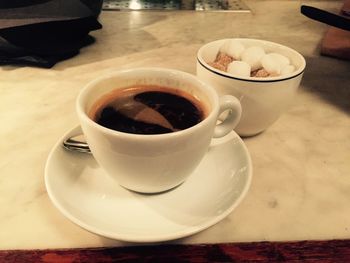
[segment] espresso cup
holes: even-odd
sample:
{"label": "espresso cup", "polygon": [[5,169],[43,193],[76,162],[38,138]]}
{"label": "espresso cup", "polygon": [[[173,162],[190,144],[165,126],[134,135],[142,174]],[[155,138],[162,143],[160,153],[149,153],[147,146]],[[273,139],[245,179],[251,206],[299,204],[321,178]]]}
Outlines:
{"label": "espresso cup", "polygon": [[[229,95],[219,98],[215,90],[210,86],[191,74],[171,69],[151,68],[139,68],[115,72],[91,82],[81,91],[77,99],[76,108],[82,129],[94,157],[100,166],[123,187],[133,191],[144,193],[158,193],[174,188],[183,182],[196,168],[206,153],[213,137],[222,137],[229,133],[238,124],[241,114],[241,104],[235,97]],[[199,100],[202,105],[207,111],[206,116],[198,123],[191,127],[182,130],[161,134],[136,134],[118,131],[102,126],[92,119],[89,113],[97,100],[109,93],[136,85],[153,85],[165,87],[169,89],[186,92]],[[224,112],[228,112],[226,119],[218,121],[218,116]]]}

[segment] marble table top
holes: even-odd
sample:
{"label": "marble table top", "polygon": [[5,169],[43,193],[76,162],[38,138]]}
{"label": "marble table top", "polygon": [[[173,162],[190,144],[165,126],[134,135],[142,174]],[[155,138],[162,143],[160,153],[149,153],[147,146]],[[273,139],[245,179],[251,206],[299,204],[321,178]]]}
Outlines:
{"label": "marble table top", "polygon": [[[101,237],[78,227],[63,216],[52,204],[46,192],[44,181],[44,168],[47,157],[54,144],[66,131],[78,124],[74,104],[77,94],[86,83],[99,76],[115,70],[144,66],[152,66],[174,68],[195,74],[196,52],[202,44],[216,39],[234,37],[260,38],[285,44],[299,51],[306,58],[307,66],[300,88],[293,104],[285,114],[265,132],[256,136],[244,139],[252,158],[254,172],[251,188],[242,203],[225,219],[204,231],[189,237],[174,241],[170,243],[200,243],[340,239],[350,239],[350,66],[349,62],[319,55],[319,46],[327,26],[306,18],[299,13],[301,1],[258,1],[250,0],[245,2],[251,9],[252,13],[150,12],[102,12],[100,19],[104,29],[91,33],[98,41],[93,45],[83,48],[78,56],[58,64],[51,69],[27,67],[0,66],[0,137],[0,249],[62,248],[83,247],[122,246],[130,244]],[[303,2],[335,12],[342,6],[340,1],[304,1]]]}

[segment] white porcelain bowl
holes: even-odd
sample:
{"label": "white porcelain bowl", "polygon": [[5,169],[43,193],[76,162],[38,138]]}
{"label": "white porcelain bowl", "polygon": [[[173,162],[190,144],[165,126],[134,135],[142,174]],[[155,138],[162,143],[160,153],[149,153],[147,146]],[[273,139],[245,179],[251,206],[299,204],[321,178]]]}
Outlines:
{"label": "white porcelain bowl", "polygon": [[233,95],[240,100],[242,107],[242,115],[241,120],[235,130],[240,136],[251,136],[259,133],[263,131],[276,121],[279,117],[290,105],[299,86],[306,64],[304,57],[296,51],[288,47],[276,43],[263,40],[253,39],[238,39],[245,47],[256,46],[262,47],[266,53],[276,52],[289,58],[291,62],[295,67],[295,71],[289,74],[281,76],[261,78],[262,77],[241,77],[232,75],[208,65],[208,62],[214,61],[220,48],[227,39],[223,39],[211,42],[206,44],[200,48],[197,54],[197,76],[202,80],[214,87],[220,96],[227,94]]}

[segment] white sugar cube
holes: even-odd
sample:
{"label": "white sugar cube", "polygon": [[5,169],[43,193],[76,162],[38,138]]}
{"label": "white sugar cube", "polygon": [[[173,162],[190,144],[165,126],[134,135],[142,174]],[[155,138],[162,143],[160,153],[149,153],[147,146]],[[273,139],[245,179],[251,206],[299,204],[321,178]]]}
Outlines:
{"label": "white sugar cube", "polygon": [[281,65],[279,59],[275,56],[271,54],[267,54],[262,57],[261,62],[262,67],[271,75],[274,76],[280,75],[281,71]]}
{"label": "white sugar cube", "polygon": [[241,56],[242,53],[245,49],[244,45],[239,41],[234,39],[230,39],[230,40],[225,41],[223,45],[221,46],[220,51],[230,56],[236,60],[239,60]]}
{"label": "white sugar cube", "polygon": [[261,61],[260,63],[261,58],[265,55],[265,52],[263,48],[257,46],[253,46],[244,50],[241,55],[241,60],[247,63],[251,66],[251,70],[254,71],[260,68],[261,68]]}
{"label": "white sugar cube", "polygon": [[289,58],[285,56],[278,53],[270,53],[268,54],[278,60],[281,66],[281,68],[283,68],[288,65],[290,64],[290,62]]}
{"label": "white sugar cube", "polygon": [[228,65],[227,72],[233,75],[235,75],[243,77],[249,77],[250,75],[251,70],[251,66],[247,63],[243,61],[234,61]]}
{"label": "white sugar cube", "polygon": [[285,66],[283,69],[282,67],[281,74],[282,75],[287,75],[295,71],[295,67],[292,65],[289,65]]}

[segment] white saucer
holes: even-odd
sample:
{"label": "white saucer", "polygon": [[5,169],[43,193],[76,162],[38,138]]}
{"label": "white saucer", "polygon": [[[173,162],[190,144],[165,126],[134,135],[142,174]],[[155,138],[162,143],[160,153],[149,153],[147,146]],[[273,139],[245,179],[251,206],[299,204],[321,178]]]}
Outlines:
{"label": "white saucer", "polygon": [[217,223],[233,211],[244,197],[249,188],[252,176],[252,167],[251,160],[248,150],[239,136],[233,132],[223,138],[214,140],[208,152],[195,172],[180,186],[170,191],[161,194],[151,195],[138,194],[124,189],[106,175],[90,154],[69,152],[61,146],[63,139],[81,133],[80,127],[76,127],[59,140],[52,150],[47,161],[45,171],[45,181],[48,194],[54,205],[69,219],[86,230],[106,237],[125,241],[138,242],[155,242],[176,239],[196,233]]}

